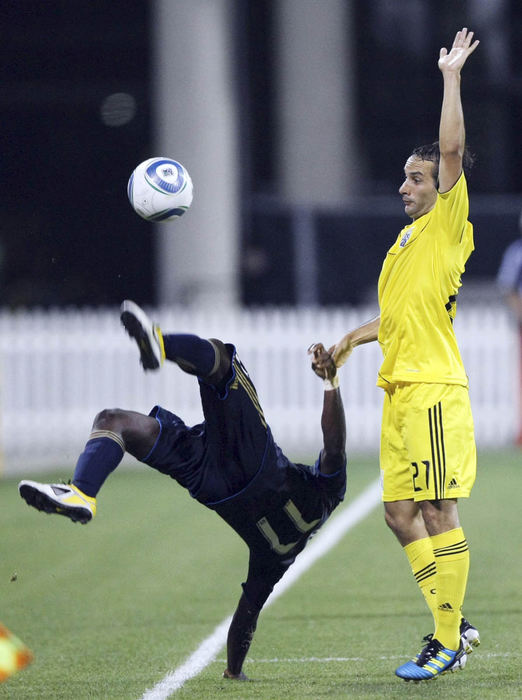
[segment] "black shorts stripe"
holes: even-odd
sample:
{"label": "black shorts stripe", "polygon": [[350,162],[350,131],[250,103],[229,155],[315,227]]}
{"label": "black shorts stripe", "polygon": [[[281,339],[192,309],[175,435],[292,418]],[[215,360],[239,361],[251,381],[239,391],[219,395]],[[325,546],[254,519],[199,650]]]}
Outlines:
{"label": "black shorts stripe", "polygon": [[440,402],[428,410],[428,415],[433,472],[435,497],[435,500],[441,500],[445,498],[446,462],[445,453],[442,412],[442,406]]}
{"label": "black shorts stripe", "polygon": [[439,475],[437,467],[436,452],[436,442],[434,434],[435,427],[431,407],[428,411],[428,415],[430,435],[430,440],[432,460],[433,470],[433,479],[435,496],[435,500],[438,500],[440,498],[439,491]]}
{"label": "black shorts stripe", "polygon": [[443,493],[442,498],[446,497],[445,496],[446,472],[446,459],[445,455],[444,434],[443,426],[442,409],[442,404],[440,401],[437,406],[438,406],[439,430],[440,443],[441,455],[442,462],[441,463],[441,475],[442,491]]}
{"label": "black shorts stripe", "polygon": [[439,498],[442,499],[444,498],[444,485],[442,469],[441,458],[440,434],[439,429],[438,410],[440,403],[433,407],[434,413],[435,433],[436,445],[437,465],[437,469],[439,476]]}

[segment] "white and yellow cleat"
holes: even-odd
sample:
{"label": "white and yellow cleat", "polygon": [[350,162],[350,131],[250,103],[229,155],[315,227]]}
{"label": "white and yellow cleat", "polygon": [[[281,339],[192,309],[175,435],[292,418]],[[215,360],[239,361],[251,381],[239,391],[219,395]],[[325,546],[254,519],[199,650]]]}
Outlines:
{"label": "white and yellow cleat", "polygon": [[120,315],[121,321],[130,337],[135,340],[139,348],[141,364],[145,370],[156,370],[163,364],[165,357],[163,338],[160,327],[152,322],[144,311],[136,304],[130,300],[126,300],[121,304]]}
{"label": "white and yellow cleat", "polygon": [[45,484],[23,479],[18,486],[21,497],[31,506],[46,513],[54,513],[66,516],[74,522],[87,523],[96,515],[96,498],[87,496],[73,484]]}
{"label": "white and yellow cleat", "polygon": [[471,624],[466,618],[462,617],[460,624],[460,635],[465,652],[469,654],[480,645],[480,635],[478,629]]}

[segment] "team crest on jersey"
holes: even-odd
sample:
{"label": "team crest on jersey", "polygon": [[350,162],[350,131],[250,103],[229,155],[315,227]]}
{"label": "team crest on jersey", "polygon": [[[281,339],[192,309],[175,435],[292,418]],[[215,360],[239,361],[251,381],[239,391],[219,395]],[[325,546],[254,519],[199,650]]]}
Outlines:
{"label": "team crest on jersey", "polygon": [[414,228],[410,227],[404,234],[401,239],[399,246],[402,248],[406,245],[413,232]]}

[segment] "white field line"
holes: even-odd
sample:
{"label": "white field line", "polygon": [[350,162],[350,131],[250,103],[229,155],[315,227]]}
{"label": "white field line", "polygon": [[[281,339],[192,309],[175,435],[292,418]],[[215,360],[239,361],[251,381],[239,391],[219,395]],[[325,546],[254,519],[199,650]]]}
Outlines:
{"label": "white field line", "polygon": [[[256,658],[246,658],[245,665],[250,663],[261,664],[283,663],[288,664],[307,663],[328,663],[365,662],[379,660],[390,661],[403,660],[406,654],[400,655],[383,655],[369,658],[361,657],[327,657],[281,658],[264,659]],[[518,658],[522,654],[518,652],[489,652],[485,653],[478,650],[478,652],[473,654],[473,660],[476,658],[484,659],[497,658]],[[226,663],[226,659],[222,658],[216,658],[215,663]]]}
{"label": "white field line", "polygon": [[[296,561],[277,585],[263,608],[264,610],[289,588],[320,558],[336,545],[346,533],[371,512],[381,500],[380,480],[376,480],[353,502],[330,519],[296,559]],[[183,686],[185,682],[199,674],[205,667],[214,661],[217,654],[225,644],[227,632],[233,616],[229,616],[219,624],[182,665],[167,675],[151,689],[146,691],[140,700],[166,700],[170,695]]]}

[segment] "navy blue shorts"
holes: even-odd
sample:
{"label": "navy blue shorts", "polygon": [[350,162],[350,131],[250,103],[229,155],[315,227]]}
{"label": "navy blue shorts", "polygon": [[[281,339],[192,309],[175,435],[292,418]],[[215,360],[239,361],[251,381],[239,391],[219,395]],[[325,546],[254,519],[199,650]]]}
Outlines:
{"label": "navy blue shorts", "polygon": [[143,461],[160,472],[167,474],[189,490],[192,496],[215,511],[239,534],[249,547],[250,555],[247,581],[243,584],[244,592],[251,605],[261,608],[274,586],[305,546],[308,539],[321,525],[344,497],[346,486],[345,464],[336,474],[329,476],[319,473],[319,458],[313,467],[290,462],[275,443],[266,422],[254,387],[233,346],[227,346],[232,357],[231,375],[220,394],[216,388],[200,382],[201,399],[205,421],[190,428],[178,416],[159,406],[154,407],[150,414],[159,422],[160,432],[153,448]]}
{"label": "navy blue shorts", "polygon": [[189,491],[192,496],[205,504],[226,499],[242,490],[252,479],[261,467],[265,453],[269,431],[254,387],[233,346],[227,345],[232,357],[231,375],[222,392],[218,393],[216,388],[200,381],[200,390],[204,422],[191,427],[186,426],[182,419],[173,413],[156,405],[149,414],[157,420],[160,426],[160,432],[152,451],[141,461],[176,480]]}

